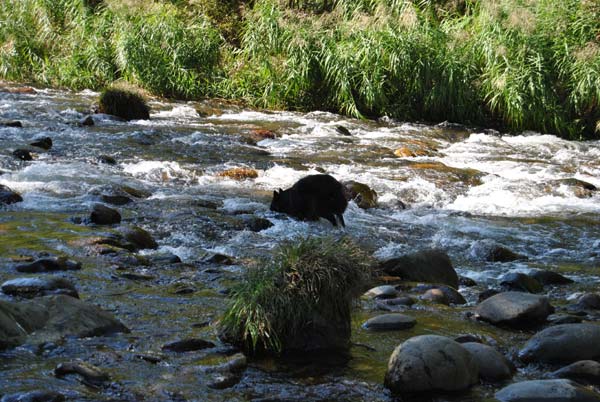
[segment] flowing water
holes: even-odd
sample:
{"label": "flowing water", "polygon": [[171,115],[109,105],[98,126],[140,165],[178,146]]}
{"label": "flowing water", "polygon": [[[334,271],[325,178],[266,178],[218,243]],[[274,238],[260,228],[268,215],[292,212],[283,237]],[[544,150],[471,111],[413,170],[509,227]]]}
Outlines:
{"label": "flowing water", "polygon": [[[499,349],[511,355],[532,333],[510,332],[465,319],[465,313],[473,309],[478,292],[497,285],[503,273],[543,268],[560,272],[576,281],[574,285],[548,292],[559,303],[573,293],[594,289],[600,279],[597,270],[600,260],[600,192],[583,190],[572,178],[600,187],[600,142],[573,142],[535,133],[508,136],[447,125],[433,126],[390,121],[364,122],[326,113],[257,112],[215,102],[195,103],[152,101],[151,121],[122,122],[97,114],[93,128],[76,124],[99,94],[41,90],[34,94],[0,93],[0,120],[22,120],[24,128],[0,127],[0,183],[22,194],[24,201],[0,209],[0,282],[24,275],[12,269],[20,258],[63,254],[83,263],[83,270],[58,274],[75,282],[81,297],[112,312],[132,330],[130,334],[84,339],[69,339],[41,346],[27,345],[0,354],[0,394],[37,389],[58,390],[73,400],[245,400],[274,397],[284,400],[393,400],[382,386],[387,361],[394,347],[412,335],[431,333],[452,336],[469,332],[492,337]],[[301,177],[325,171],[341,181],[352,180],[367,184],[379,194],[379,208],[364,210],[351,201],[345,216],[346,232],[382,259],[429,247],[446,249],[460,275],[475,279],[477,287],[460,289],[470,303],[465,307],[453,308],[422,305],[407,311],[419,324],[410,331],[371,333],[359,327],[364,320],[380,313],[367,302],[355,312],[353,341],[376,349],[353,346],[349,360],[339,363],[328,359],[308,365],[277,361],[252,362],[238,385],[222,391],[210,388],[203,368],[223,360],[220,350],[177,355],[160,352],[165,342],[192,336],[217,341],[214,323],[226,305],[226,289],[241,277],[245,260],[267,255],[280,242],[306,236],[344,233],[327,222],[299,222],[268,210],[272,191],[290,186]],[[146,228],[159,242],[159,250],[147,250],[134,259],[95,254],[85,241],[115,231],[112,227],[77,224],[75,217],[86,217],[101,194],[108,194],[126,185],[149,195],[119,208],[125,223]],[[79,358],[107,370],[114,381],[108,388],[91,388],[72,379],[55,379],[51,371],[58,363]],[[506,263],[485,262],[481,250],[493,242],[527,256],[529,260]],[[10,154],[41,136],[50,136],[55,144],[50,151],[38,150],[33,162],[19,161]],[[484,385],[457,396],[433,396],[434,400],[481,401],[492,396],[497,387]],[[257,177],[236,181],[217,174],[232,167],[249,167],[259,172]],[[200,261],[208,252],[233,256],[238,264],[223,266]],[[248,217],[267,218],[274,226],[259,232],[244,229]],[[270,129],[280,137],[252,142],[244,139],[254,129]],[[541,374],[534,368],[521,367],[515,379],[533,378]],[[183,262],[170,264],[156,256],[176,254]],[[99,155],[114,156],[117,165],[99,163]],[[160,357],[158,364],[138,358],[141,353]],[[353,135],[344,137],[335,127],[344,125]],[[146,275],[131,279],[122,275],[125,271]]]}

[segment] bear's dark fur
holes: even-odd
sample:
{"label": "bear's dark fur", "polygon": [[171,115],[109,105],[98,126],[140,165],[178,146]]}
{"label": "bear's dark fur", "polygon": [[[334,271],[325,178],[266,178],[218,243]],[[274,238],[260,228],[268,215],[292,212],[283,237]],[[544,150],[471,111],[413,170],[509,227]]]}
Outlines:
{"label": "bear's dark fur", "polygon": [[345,224],[343,214],[347,206],[347,201],[344,195],[343,186],[336,179],[329,175],[323,174],[307,176],[299,180],[290,189],[274,191],[270,209],[273,211],[286,213],[300,220],[314,221],[322,217],[328,220],[336,227],[339,222],[343,227]]}

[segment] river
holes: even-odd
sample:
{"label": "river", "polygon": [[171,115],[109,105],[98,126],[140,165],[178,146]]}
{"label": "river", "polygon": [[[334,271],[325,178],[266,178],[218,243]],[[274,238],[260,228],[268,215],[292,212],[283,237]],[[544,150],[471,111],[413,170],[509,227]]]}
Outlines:
{"label": "river", "polygon": [[[303,113],[254,111],[215,101],[197,102],[151,101],[151,120],[121,122],[99,114],[91,128],[77,125],[99,94],[90,91],[74,92],[40,89],[31,94],[0,92],[0,120],[20,120],[24,128],[0,127],[0,182],[23,195],[23,202],[0,208],[0,282],[24,275],[11,269],[22,256],[65,255],[83,263],[83,269],[58,274],[75,282],[81,298],[112,312],[133,331],[129,334],[62,341],[46,346],[27,345],[0,353],[0,394],[37,389],[58,390],[74,401],[171,400],[217,401],[275,397],[285,400],[393,400],[382,385],[388,358],[395,346],[412,335],[431,333],[451,336],[472,332],[494,338],[499,349],[510,355],[532,334],[506,331],[465,319],[465,313],[473,309],[480,291],[496,286],[501,275],[541,268],[557,271],[576,281],[571,286],[547,290],[559,304],[572,294],[595,289],[600,278],[600,192],[583,189],[575,179],[600,187],[600,142],[575,142],[537,133],[510,135],[446,124],[436,126],[392,121],[362,121],[324,112]],[[375,348],[352,347],[350,360],[338,364],[328,361],[305,365],[274,361],[252,362],[238,385],[224,390],[211,389],[200,367],[217,363],[224,357],[215,351],[176,355],[164,354],[159,348],[166,342],[190,336],[217,341],[214,323],[225,307],[227,289],[240,278],[246,260],[267,255],[280,242],[306,236],[345,233],[326,222],[299,222],[268,210],[272,191],[290,186],[301,177],[325,171],[341,181],[354,180],[368,185],[378,193],[379,207],[365,210],[351,202],[345,214],[346,232],[382,259],[429,247],[445,249],[459,274],[474,279],[478,286],[459,289],[470,303],[461,308],[419,305],[406,312],[418,319],[417,327],[403,332],[370,333],[359,327],[364,320],[380,313],[367,303],[355,311],[353,341]],[[145,250],[135,262],[95,254],[83,245],[86,239],[111,233],[114,228],[81,224],[73,217],[86,217],[101,195],[126,185],[149,195],[117,208],[126,224],[135,224],[149,231],[159,243],[159,250]],[[108,371],[115,382],[108,388],[94,389],[73,380],[57,379],[50,373],[58,363],[75,359],[86,360]],[[481,252],[489,244],[500,244],[529,259],[503,263],[485,261]],[[39,136],[50,136],[54,144],[50,151],[37,150],[33,161],[20,161],[11,155],[12,150],[25,147]],[[484,401],[498,388],[484,384],[461,396],[435,396],[433,400]],[[256,169],[258,177],[239,181],[218,175],[233,166]],[[220,253],[236,258],[234,265],[218,266],[200,260],[208,253]],[[273,226],[258,232],[247,230],[244,222],[254,217],[269,219]],[[254,142],[246,139],[256,129],[270,130],[279,136]],[[536,368],[520,367],[515,379],[539,378]],[[158,355],[161,361],[155,364],[135,357],[141,353]],[[159,255],[178,255],[182,263],[165,263]],[[99,162],[100,154],[115,157],[115,166]],[[122,276],[125,271],[142,275],[133,279]],[[336,127],[346,127],[352,135],[343,135]]]}

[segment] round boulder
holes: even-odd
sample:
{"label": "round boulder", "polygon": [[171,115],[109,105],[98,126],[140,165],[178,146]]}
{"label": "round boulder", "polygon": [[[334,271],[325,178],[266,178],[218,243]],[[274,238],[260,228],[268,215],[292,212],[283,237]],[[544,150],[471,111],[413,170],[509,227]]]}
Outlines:
{"label": "round boulder", "polygon": [[396,348],[390,358],[385,378],[385,386],[396,393],[410,393],[436,391],[456,391],[463,390],[478,382],[478,367],[476,361],[469,352],[458,343],[446,337],[434,335],[424,335],[411,338],[400,345]]}
{"label": "round boulder", "polygon": [[600,395],[568,380],[559,379],[557,380],[541,380],[525,381],[509,385],[496,393],[495,398],[501,402],[596,402],[600,401]]}
{"label": "round boulder", "polygon": [[527,293],[517,292],[503,292],[490,297],[482,302],[477,308],[476,312],[482,320],[489,322],[495,325],[503,325],[517,327],[528,326],[545,321],[546,317],[551,314],[554,310],[546,297]]}
{"label": "round boulder", "polygon": [[515,367],[507,358],[492,347],[478,342],[469,342],[465,343],[462,343],[462,346],[469,351],[478,364],[479,368],[479,374],[482,380],[493,382],[500,381],[511,378],[515,371]]}
{"label": "round boulder", "polygon": [[525,362],[544,362],[551,363],[558,362],[569,363],[581,360],[592,360],[600,358],[600,325],[585,323],[577,324],[565,324],[553,326],[545,329],[537,333],[528,341],[523,349],[519,353],[519,358]]}

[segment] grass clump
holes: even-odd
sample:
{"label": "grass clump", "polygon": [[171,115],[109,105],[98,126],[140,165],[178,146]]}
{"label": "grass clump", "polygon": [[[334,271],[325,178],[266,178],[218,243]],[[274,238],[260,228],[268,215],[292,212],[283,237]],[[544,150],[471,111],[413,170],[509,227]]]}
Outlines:
{"label": "grass clump", "polygon": [[329,349],[344,349],[348,347],[350,336],[350,315],[353,302],[371,277],[372,258],[348,238],[339,239],[315,237],[285,244],[276,249],[272,259],[264,265],[249,268],[245,280],[233,290],[228,308],[220,322],[220,331],[225,340],[241,347],[249,354],[279,354],[287,352],[302,352]]}
{"label": "grass clump", "polygon": [[132,120],[149,119],[149,113],[150,109],[142,95],[131,89],[117,86],[113,86],[104,90],[100,95],[98,111],[104,113],[116,116],[128,120]]}

